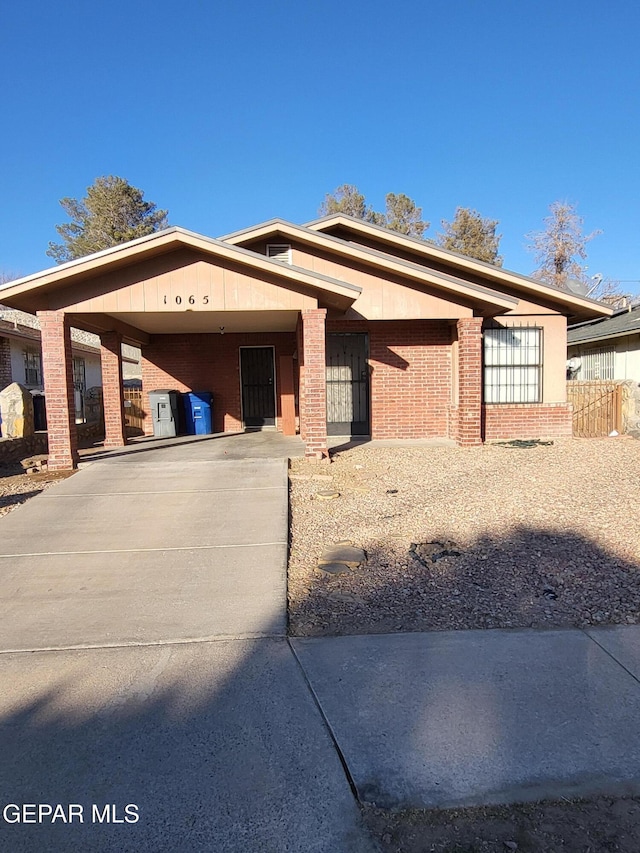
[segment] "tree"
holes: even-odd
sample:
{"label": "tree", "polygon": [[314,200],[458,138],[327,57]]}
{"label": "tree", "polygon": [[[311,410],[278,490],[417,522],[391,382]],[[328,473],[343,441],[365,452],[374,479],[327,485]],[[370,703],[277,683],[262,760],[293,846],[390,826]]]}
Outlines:
{"label": "tree", "polygon": [[354,185],[342,184],[333,193],[327,194],[319,209],[320,216],[324,216],[341,213],[376,224],[381,224],[382,214],[375,213],[371,206],[367,206],[365,198]]}
{"label": "tree", "polygon": [[327,194],[319,210],[320,215],[329,215],[339,213],[343,213],[376,225],[382,226],[406,235],[421,238],[425,230],[429,227],[429,223],[422,220],[422,209],[417,207],[414,201],[404,194],[398,194],[390,193],[386,195],[386,213],[376,212],[371,205],[367,205],[365,197],[354,185],[342,184],[333,193]]}
{"label": "tree", "polygon": [[382,224],[389,229],[408,236],[422,239],[425,230],[429,227],[429,223],[422,220],[422,209],[416,206],[415,202],[404,194],[388,193],[385,198],[386,210]]}
{"label": "tree", "polygon": [[438,244],[442,247],[497,266],[502,266],[503,259],[498,254],[499,244],[502,235],[496,234],[498,221],[482,217],[477,211],[466,208],[458,207],[455,212],[454,219],[450,222],[442,219],[443,233],[438,235]]}
{"label": "tree", "polygon": [[544,219],[545,227],[543,231],[530,233],[525,236],[529,241],[528,250],[534,253],[538,267],[533,274],[542,280],[566,290],[570,280],[577,280],[588,286],[589,281],[586,275],[586,268],[579,262],[587,257],[586,244],[602,232],[594,231],[587,235],[583,234],[583,218],[577,214],[576,205],[565,201],[556,201],[550,205],[550,215]]}
{"label": "tree", "polygon": [[64,242],[60,244],[50,242],[47,254],[60,263],[84,256],[136,238],[148,235],[167,227],[167,210],[158,210],[155,203],[144,201],[143,192],[122,178],[114,176],[105,176],[97,178],[87,190],[87,196],[81,200],[66,197],[59,201],[66,214],[74,221],[55,227]]}

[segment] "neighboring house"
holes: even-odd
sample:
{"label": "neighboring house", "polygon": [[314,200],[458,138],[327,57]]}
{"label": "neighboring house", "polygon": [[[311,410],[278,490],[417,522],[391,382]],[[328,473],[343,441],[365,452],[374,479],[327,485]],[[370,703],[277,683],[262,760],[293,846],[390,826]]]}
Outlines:
{"label": "neighboring house", "polygon": [[[55,406],[57,429],[49,434],[51,468],[75,465],[75,429],[68,416],[67,394],[73,375],[56,367],[68,360],[70,325],[100,334],[107,447],[126,443],[122,402],[122,341],[142,349],[143,405],[149,415],[148,391],[158,389],[213,391],[213,429],[217,432],[269,427],[303,437],[308,457],[326,456],[328,434],[388,439],[451,438],[463,446],[477,445],[486,440],[571,435],[571,410],[566,400],[566,325],[612,315],[609,307],[520,275],[344,215],[334,215],[300,226],[276,219],[216,240],[175,227],[9,283],[0,289],[0,300],[20,309],[38,313],[43,332],[43,358],[48,407]],[[146,417],[145,428],[151,432],[153,417]]]}
{"label": "neighboring house", "polygon": [[[37,319],[34,315],[0,305],[0,391],[13,382],[17,382],[24,386],[35,394],[44,390],[40,326]],[[86,390],[92,387],[101,385],[100,340],[98,336],[74,328],[71,333],[75,411],[76,421],[83,421],[85,416],[84,407]]]}
{"label": "neighboring house", "polygon": [[[0,391],[13,382],[17,382],[31,391],[35,396],[44,391],[40,327],[37,317],[28,313],[0,305]],[[72,328],[71,333],[75,409],[77,422],[85,420],[85,399],[87,390],[102,385],[100,350],[100,339],[98,335]],[[140,349],[123,344],[123,379],[130,380],[141,378]]]}
{"label": "neighboring house", "polygon": [[640,305],[616,310],[612,317],[595,319],[571,326],[567,332],[568,358],[577,360],[570,367],[571,378],[581,380],[632,380],[640,384]]}

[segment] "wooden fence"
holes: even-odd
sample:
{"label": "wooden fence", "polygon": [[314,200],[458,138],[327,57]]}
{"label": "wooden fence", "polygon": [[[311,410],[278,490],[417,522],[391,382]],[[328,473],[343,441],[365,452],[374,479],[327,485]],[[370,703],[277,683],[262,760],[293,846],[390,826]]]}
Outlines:
{"label": "wooden fence", "polygon": [[142,406],[142,390],[135,388],[124,388],[125,424],[129,429],[144,432],[144,421],[145,415]]}
{"label": "wooden fence", "polygon": [[573,435],[579,437],[598,437],[607,436],[613,431],[622,432],[622,410],[623,388],[622,384],[611,381],[579,381],[573,380],[567,382],[567,401],[573,405]]}

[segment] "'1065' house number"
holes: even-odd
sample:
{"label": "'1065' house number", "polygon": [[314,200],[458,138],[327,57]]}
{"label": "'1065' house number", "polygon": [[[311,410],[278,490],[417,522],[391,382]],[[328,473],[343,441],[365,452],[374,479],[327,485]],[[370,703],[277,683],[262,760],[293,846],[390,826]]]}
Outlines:
{"label": "'1065' house number", "polygon": [[[166,305],[174,303],[179,306],[183,304],[194,306],[198,301],[196,295],[189,295],[187,298],[177,294],[175,297],[170,297],[164,294],[162,303]],[[207,305],[209,302],[209,295],[205,295],[200,299],[200,304]]]}

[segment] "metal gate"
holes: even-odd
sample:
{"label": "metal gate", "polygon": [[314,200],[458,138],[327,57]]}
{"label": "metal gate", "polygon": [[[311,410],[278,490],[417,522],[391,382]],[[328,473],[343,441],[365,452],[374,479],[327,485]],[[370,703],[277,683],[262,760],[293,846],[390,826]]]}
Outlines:
{"label": "metal gate", "polygon": [[264,426],[275,426],[276,421],[274,349],[271,345],[264,347],[240,347],[242,395],[242,409],[244,427],[257,428]]}
{"label": "metal gate", "polygon": [[622,432],[622,384],[610,381],[567,381],[567,399],[573,406],[573,435],[580,437],[598,437],[607,436],[613,431]]}
{"label": "metal gate", "polygon": [[368,335],[363,333],[352,334],[335,333],[327,335],[326,352],[327,418],[327,431],[329,435],[370,435],[369,398]]}

